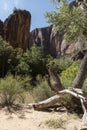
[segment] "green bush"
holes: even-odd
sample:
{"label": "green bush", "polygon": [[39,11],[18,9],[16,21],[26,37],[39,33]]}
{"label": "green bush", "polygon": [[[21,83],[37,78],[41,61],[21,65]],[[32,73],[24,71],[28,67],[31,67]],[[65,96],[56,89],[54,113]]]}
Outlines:
{"label": "green bush", "polygon": [[52,96],[53,94],[53,93],[47,83],[45,79],[43,79],[40,77],[37,78],[40,79],[40,82],[38,86],[34,88],[32,92],[34,97],[35,101],[41,101],[46,99]]}
{"label": "green bush", "polygon": [[18,101],[22,101],[23,97],[22,98],[23,88],[20,78],[16,77],[15,79],[13,76],[9,75],[9,76],[4,77],[6,78],[0,79],[0,101],[1,105],[6,106],[10,106],[14,104]]}
{"label": "green bush", "polygon": [[65,56],[57,58],[54,58],[49,55],[46,57],[47,65],[48,68],[50,66],[51,68],[51,66],[57,69],[57,72],[58,74],[63,73],[61,72],[65,70],[73,64],[73,61],[72,61],[70,56]]}
{"label": "green bush", "polygon": [[9,59],[13,51],[13,49],[11,45],[10,45],[5,41],[1,38],[1,35],[0,38],[0,77],[4,77],[7,73],[9,69],[9,67],[10,67],[8,63],[9,61]]}
{"label": "green bush", "polygon": [[58,129],[58,128],[62,128],[66,122],[67,121],[61,119],[61,118],[59,119],[50,119],[45,122],[45,123],[48,127]]}
{"label": "green bush", "polygon": [[66,56],[64,56],[59,59],[58,60],[58,64],[57,62],[58,66],[58,72],[60,73],[70,67],[73,63],[73,61],[72,61],[70,56],[64,55]]}
{"label": "green bush", "polygon": [[62,72],[60,78],[61,78],[61,82],[62,82],[65,88],[71,87],[73,81],[76,76],[76,75],[78,71],[79,67],[77,63],[72,64],[69,68],[68,68],[64,71]]}

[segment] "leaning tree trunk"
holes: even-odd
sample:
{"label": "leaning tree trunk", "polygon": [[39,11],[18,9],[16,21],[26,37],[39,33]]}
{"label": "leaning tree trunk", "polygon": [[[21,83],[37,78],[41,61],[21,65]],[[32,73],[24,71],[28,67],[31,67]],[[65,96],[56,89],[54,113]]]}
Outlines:
{"label": "leaning tree trunk", "polygon": [[87,69],[87,54],[86,54],[83,59],[80,65],[80,67],[77,75],[74,81],[72,87],[74,88],[70,89],[64,89],[58,76],[56,78],[55,71],[54,73],[52,69],[52,72],[50,69],[49,73],[50,71],[49,75],[53,78],[55,82],[58,82],[57,85],[56,89],[55,88],[55,86],[51,86],[53,87],[55,92],[56,92],[56,90],[58,91],[57,95],[54,96],[44,101],[42,101],[38,103],[32,104],[33,108],[37,110],[41,110],[49,108],[51,106],[53,106],[57,103],[61,103],[62,99],[63,101],[63,97],[65,94],[69,94],[73,96],[81,101],[82,108],[84,113],[82,119],[82,124],[86,124],[87,126],[87,118],[86,120],[87,116],[87,100],[86,95],[84,95],[83,91],[81,89],[83,85],[86,75],[87,71],[86,73]]}
{"label": "leaning tree trunk", "polygon": [[[64,89],[58,76],[58,75],[55,74],[55,70],[54,72],[52,69],[49,71],[49,75],[52,77],[55,82],[57,82],[57,86],[55,90],[55,87],[53,84],[52,87],[53,87],[55,92],[58,92],[57,95],[58,93],[58,97],[55,96],[47,100],[34,104],[33,107],[37,109],[37,110],[42,109],[44,109],[50,106],[52,106],[57,102],[62,99],[63,95],[68,94],[72,95],[77,98],[79,99],[83,99],[85,102],[85,98],[83,93],[81,89],[83,85],[86,75],[87,71],[86,73],[87,67],[87,54],[86,54],[83,59],[80,65],[80,67],[77,75],[73,83],[72,88],[73,89],[68,90],[70,89]],[[83,94],[83,98],[82,96]],[[77,89],[78,88],[80,89]],[[57,89],[57,91],[56,90]]]}
{"label": "leaning tree trunk", "polygon": [[[60,91],[64,89],[64,88],[58,75],[57,74],[56,70],[55,69],[55,68],[50,67],[48,70],[50,77],[50,84],[49,84],[51,88],[56,92],[54,93],[58,93],[58,91]],[[52,81],[51,82],[51,80],[52,80]]]}
{"label": "leaning tree trunk", "polygon": [[73,83],[72,87],[75,88],[80,88],[81,89],[83,85],[84,81],[86,77],[87,69],[87,55],[86,53],[80,65],[80,67],[77,75]]}

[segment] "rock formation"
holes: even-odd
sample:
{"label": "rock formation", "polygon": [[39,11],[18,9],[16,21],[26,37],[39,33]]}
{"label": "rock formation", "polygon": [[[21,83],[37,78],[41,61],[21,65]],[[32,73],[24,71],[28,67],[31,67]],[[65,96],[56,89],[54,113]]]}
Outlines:
{"label": "rock formation", "polygon": [[42,47],[44,53],[46,54],[50,54],[54,57],[56,57],[60,55],[69,54],[70,54],[77,50],[79,51],[83,49],[84,47],[87,48],[87,46],[84,41],[84,38],[82,42],[82,40],[81,36],[80,39],[79,37],[76,43],[68,43],[64,40],[63,36],[64,34],[63,32],[59,32],[56,28],[53,28],[53,26],[47,26],[49,27],[39,28],[38,28],[34,30],[30,33],[29,48],[31,48],[34,43],[41,47]]}
{"label": "rock formation", "polygon": [[[64,55],[65,53],[69,54],[73,52],[75,49],[76,48],[78,49],[84,47],[84,44],[81,44],[80,46],[80,41],[79,39],[75,46],[73,45],[75,44],[67,44],[63,38],[63,32],[58,31],[58,30],[51,25],[51,26],[41,28],[37,28],[30,33],[31,16],[29,12],[25,10],[15,10],[13,14],[12,14],[6,19],[4,23],[0,20],[0,35],[15,48],[19,47],[23,49],[24,51],[29,48],[31,48],[34,43],[42,47],[44,53],[46,54],[50,54],[54,57],[61,55]],[[74,1],[69,4],[71,10],[74,7],[72,6],[77,6],[77,3]]]}
{"label": "rock formation", "polygon": [[3,23],[0,19],[0,35],[3,36]]}
{"label": "rock formation", "polygon": [[3,36],[5,40],[11,44],[14,48],[19,47],[23,49],[24,50],[26,50],[28,48],[29,42],[29,33],[31,20],[31,16],[29,12],[25,10],[16,10],[16,12],[15,10],[13,14],[12,14],[5,20],[4,25],[3,32],[4,30],[4,36]]}
{"label": "rock formation", "polygon": [[52,25],[47,27],[42,28],[38,28],[34,30],[30,33],[29,48],[31,48],[34,43],[41,47],[42,47],[44,53],[46,54],[50,54],[54,57],[55,57],[59,55],[64,54],[66,50],[68,47],[68,46],[65,42],[64,44],[63,37],[63,32],[56,31],[58,30],[54,28],[53,27]]}
{"label": "rock formation", "polygon": [[49,54],[50,52],[50,36],[52,28],[52,26],[48,26],[50,27],[38,28],[37,28],[30,33],[29,47],[30,49],[34,43],[37,44],[37,45],[42,47],[43,51],[45,54]]}
{"label": "rock formation", "polygon": [[[38,28],[36,29],[31,32],[31,36],[29,44],[29,48],[35,43],[39,46],[41,46],[42,47],[44,52],[46,53],[44,54],[50,54],[54,57],[61,55],[64,55],[65,53],[69,54],[73,52],[75,48],[75,47],[72,43],[71,46],[68,42],[67,44],[63,38],[63,34],[64,36],[63,32],[58,31],[55,27],[54,29],[53,26],[48,26],[50,27]],[[77,1],[72,1],[69,6],[71,10],[73,7],[73,6],[77,6],[79,5],[75,2]]]}
{"label": "rock formation", "polygon": [[61,55],[61,48],[63,37],[63,32],[59,32],[56,28],[52,28],[51,34],[50,37],[50,54],[55,57],[59,55]]}

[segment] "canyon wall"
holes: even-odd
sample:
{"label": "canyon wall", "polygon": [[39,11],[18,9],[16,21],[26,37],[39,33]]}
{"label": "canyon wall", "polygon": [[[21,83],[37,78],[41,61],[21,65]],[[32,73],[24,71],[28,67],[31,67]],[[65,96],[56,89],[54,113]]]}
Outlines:
{"label": "canyon wall", "polygon": [[3,22],[0,21],[0,34],[3,38],[5,40],[11,44],[9,45],[11,45],[15,48],[19,47],[23,49],[25,51],[27,48],[28,50],[29,42],[30,31],[31,19],[31,15],[28,11],[24,10],[16,10],[12,13],[14,14],[12,14]]}

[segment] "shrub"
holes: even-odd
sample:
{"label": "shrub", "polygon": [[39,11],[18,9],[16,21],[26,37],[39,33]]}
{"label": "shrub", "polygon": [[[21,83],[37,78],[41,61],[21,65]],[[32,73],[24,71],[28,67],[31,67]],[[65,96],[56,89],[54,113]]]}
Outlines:
{"label": "shrub", "polygon": [[72,64],[69,68],[68,68],[64,71],[62,72],[60,77],[61,79],[62,84],[63,83],[65,88],[71,87],[72,82],[76,76],[77,72],[78,72],[78,68],[79,68],[77,63]]}
{"label": "shrub", "polygon": [[58,72],[60,72],[60,73],[70,67],[73,63],[73,60],[72,62],[71,57],[66,55],[64,58],[64,56],[59,59],[58,62]]}
{"label": "shrub", "polygon": [[24,89],[24,90],[29,91],[33,89],[33,86],[31,84],[31,77],[29,76],[21,76],[23,77],[19,77],[22,85]]}
{"label": "shrub", "polygon": [[15,104],[15,102],[19,100],[20,101],[22,101],[23,97],[22,96],[23,90],[21,82],[18,77],[16,78],[12,77],[14,76],[8,75],[10,76],[6,76],[4,79],[0,79],[0,99],[1,105],[6,106],[10,106],[14,104]]}
{"label": "shrub", "polygon": [[[74,63],[68,68],[66,70],[62,72],[60,78],[61,78],[61,82],[62,82],[64,87],[67,88],[72,87],[73,80],[74,80],[77,74],[79,67],[79,62],[76,62]],[[81,111],[81,106],[80,108],[81,104],[80,106],[78,99],[75,98],[68,94],[67,94],[63,97],[62,104],[63,106],[67,108],[70,112],[76,112],[74,111],[78,112]]]}
{"label": "shrub", "polygon": [[48,66],[53,67],[57,69],[57,73],[59,74],[63,71],[65,70],[73,64],[73,61],[72,61],[70,56],[64,56],[66,57],[62,56],[64,57],[54,58],[49,55],[46,57],[47,65],[47,67],[50,67]]}
{"label": "shrub", "polygon": [[1,38],[1,35],[0,38],[0,77],[4,77],[7,73],[9,69],[10,65],[9,67],[8,61],[9,63],[9,59],[11,55],[11,54],[13,51],[13,49],[11,45],[10,45],[5,41]]}
{"label": "shrub", "polygon": [[47,120],[45,123],[48,127],[55,128],[55,129],[60,128],[62,128],[64,125],[66,121],[65,121],[60,118],[60,119],[55,120],[53,119]]}
{"label": "shrub", "polygon": [[41,80],[40,81],[38,86],[34,88],[32,92],[35,99],[35,101],[41,101],[46,99],[52,96],[53,94],[53,93],[47,83],[45,79],[43,77],[43,79],[40,77],[37,78]]}

